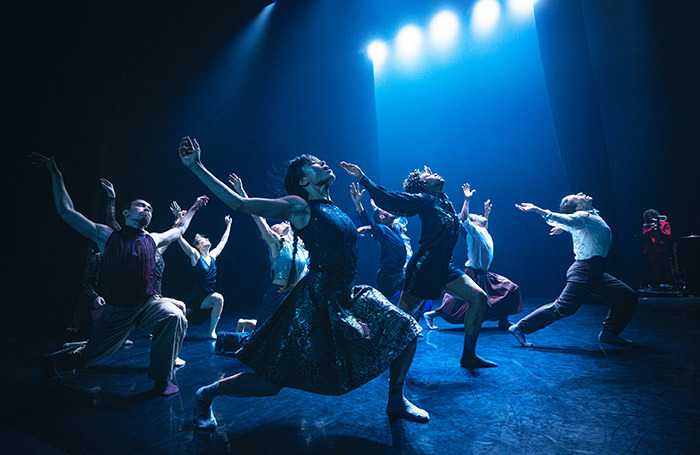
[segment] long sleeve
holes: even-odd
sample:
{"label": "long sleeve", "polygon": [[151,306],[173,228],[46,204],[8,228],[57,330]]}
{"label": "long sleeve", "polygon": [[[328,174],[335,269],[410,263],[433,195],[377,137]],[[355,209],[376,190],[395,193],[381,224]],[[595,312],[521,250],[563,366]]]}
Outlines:
{"label": "long sleeve", "polygon": [[579,211],[572,214],[565,214],[547,211],[549,212],[543,217],[549,225],[563,229],[569,232],[576,229],[580,229],[584,226],[589,215],[589,213],[584,211]]}
{"label": "long sleeve", "polygon": [[116,219],[116,209],[115,207],[116,203],[115,198],[107,197],[107,202],[105,206],[105,223],[110,227],[115,230],[121,230],[121,226]]}
{"label": "long sleeve", "polygon": [[411,216],[419,214],[426,206],[426,203],[421,195],[402,192],[395,192],[377,185],[365,176],[360,180],[360,184],[366,188],[377,206],[391,213],[403,216]]}
{"label": "long sleeve", "polygon": [[370,226],[370,233],[372,237],[376,240],[380,239],[384,234],[384,233],[380,226],[375,223],[373,219],[369,217],[366,210],[364,210],[358,215],[359,221],[361,226]]}

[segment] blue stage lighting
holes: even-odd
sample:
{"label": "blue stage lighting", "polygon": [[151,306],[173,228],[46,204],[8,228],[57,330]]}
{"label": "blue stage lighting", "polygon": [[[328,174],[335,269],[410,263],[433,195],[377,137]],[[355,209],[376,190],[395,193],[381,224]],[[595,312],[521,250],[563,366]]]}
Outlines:
{"label": "blue stage lighting", "polygon": [[475,34],[483,36],[489,34],[496,27],[501,11],[501,6],[497,0],[479,0],[474,7],[472,12],[471,23],[472,28]]}
{"label": "blue stage lighting", "polygon": [[533,16],[533,7],[536,0],[508,0],[508,8],[512,16],[523,19],[529,18]]}
{"label": "blue stage lighting", "polygon": [[402,28],[397,35],[396,40],[396,48],[398,56],[405,62],[414,62],[418,57],[422,49],[423,39],[423,34],[420,28],[414,25],[407,25]]}
{"label": "blue stage lighting", "polygon": [[429,30],[431,41],[436,48],[443,50],[448,48],[455,43],[459,29],[459,21],[456,14],[449,10],[445,10],[434,16],[430,23]]}
{"label": "blue stage lighting", "polygon": [[388,48],[385,42],[379,40],[375,40],[368,45],[367,50],[368,55],[372,60],[375,66],[376,67],[380,66],[386,59],[388,55]]}

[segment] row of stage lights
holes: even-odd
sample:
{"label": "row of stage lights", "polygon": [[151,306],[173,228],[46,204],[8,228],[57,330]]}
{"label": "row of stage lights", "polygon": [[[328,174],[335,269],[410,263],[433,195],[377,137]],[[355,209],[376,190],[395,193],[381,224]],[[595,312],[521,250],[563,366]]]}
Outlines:
{"label": "row of stage lights", "polygon": [[[444,52],[448,50],[456,43],[460,28],[460,21],[457,14],[448,10],[444,10],[435,15],[428,26],[428,37],[432,48],[438,52]],[[501,15],[501,3],[497,0],[478,0],[471,11],[470,26],[474,34],[479,37],[486,37],[494,30]],[[415,25],[411,24],[405,26],[399,31],[394,40],[394,48],[397,58],[406,63],[411,63],[416,61],[422,50],[424,42],[424,34],[422,29]],[[374,40],[368,45],[367,52],[376,70],[385,62],[389,55],[389,45],[386,41]],[[515,17],[522,18],[531,17],[535,0],[506,0],[509,12]]]}

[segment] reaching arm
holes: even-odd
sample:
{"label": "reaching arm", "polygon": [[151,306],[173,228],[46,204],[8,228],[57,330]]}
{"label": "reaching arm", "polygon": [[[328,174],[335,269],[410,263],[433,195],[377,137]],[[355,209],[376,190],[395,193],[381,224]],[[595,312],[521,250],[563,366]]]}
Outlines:
{"label": "reaching arm", "polygon": [[208,203],[208,197],[204,195],[197,198],[191,208],[186,212],[175,226],[168,230],[162,233],[152,233],[150,234],[156,242],[156,247],[159,248],[167,245],[178,239],[180,237],[185,233],[194,215],[200,208]]}
{"label": "reaching arm", "polygon": [[106,225],[95,223],[74,209],[73,203],[66,189],[62,175],[55,162],[54,158],[50,158],[36,153],[32,153],[29,158],[36,164],[45,164],[51,175],[54,201],[58,213],[61,218],[76,231],[85,237],[97,243],[100,250],[103,250],[106,240],[113,231],[113,229]]}
{"label": "reaching arm", "polygon": [[105,223],[109,226],[114,230],[121,230],[121,227],[116,218],[116,195],[113,184],[108,180],[104,178],[100,178],[101,186],[105,189],[106,193],[107,199],[105,207]]}
{"label": "reaching arm", "polygon": [[362,196],[366,190],[364,189],[360,190],[360,187],[358,183],[351,183],[350,188],[350,194],[356,209],[357,213],[360,215],[365,211],[362,202]]}
{"label": "reaching arm", "polygon": [[234,210],[256,215],[266,218],[273,219],[287,220],[297,229],[303,228],[308,224],[310,217],[310,210],[307,202],[297,196],[288,196],[276,199],[252,198],[245,198],[240,196],[212,174],[205,168],[200,159],[201,153],[200,147],[196,140],[185,136],[180,143],[179,154],[182,163],[187,167],[223,202]]}
{"label": "reaching arm", "polygon": [[576,212],[573,214],[565,214],[553,212],[548,210],[542,209],[535,205],[530,203],[524,203],[520,204],[516,204],[516,208],[524,212],[530,212],[538,214],[542,216],[548,224],[556,228],[550,231],[550,235],[556,235],[561,233],[559,230],[569,231],[583,227],[588,216],[588,212]]}
{"label": "reaching arm", "polygon": [[407,216],[411,216],[420,213],[424,206],[424,201],[419,195],[402,192],[395,192],[377,185],[368,178],[357,165],[341,161],[341,166],[350,175],[360,180],[360,184],[366,188],[377,206],[392,213]]}
{"label": "reaching arm", "polygon": [[469,207],[470,201],[472,197],[476,190],[470,188],[469,182],[462,185],[464,197],[464,201],[460,215],[460,220],[462,221],[466,220],[469,214]]}
{"label": "reaching arm", "polygon": [[[278,255],[281,248],[281,239],[279,235],[272,230],[265,219],[252,213],[251,216],[259,230],[263,238],[268,244],[270,248],[272,256],[276,258]],[[242,180],[234,173],[229,174],[229,183],[234,190],[243,198],[249,198],[243,187]]]}
{"label": "reaching arm", "polygon": [[230,233],[231,228],[232,220],[231,216],[227,215],[224,220],[226,225],[226,227],[221,239],[217,246],[212,250],[210,251],[210,255],[215,259],[218,257],[224,248],[228,240]]}

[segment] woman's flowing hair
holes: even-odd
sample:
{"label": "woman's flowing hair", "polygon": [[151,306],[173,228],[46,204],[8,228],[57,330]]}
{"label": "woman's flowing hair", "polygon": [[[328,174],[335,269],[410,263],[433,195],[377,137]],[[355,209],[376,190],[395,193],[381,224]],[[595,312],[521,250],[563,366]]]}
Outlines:
{"label": "woman's flowing hair", "polygon": [[[299,182],[304,177],[303,172],[303,167],[319,161],[315,156],[304,154],[290,160],[284,180],[285,188],[289,195],[295,195],[301,197],[308,201],[308,192]],[[295,230],[292,252],[291,265],[289,274],[287,278],[287,284],[281,291],[288,291],[296,284],[299,278],[296,266],[296,254],[298,250],[298,236]]]}

